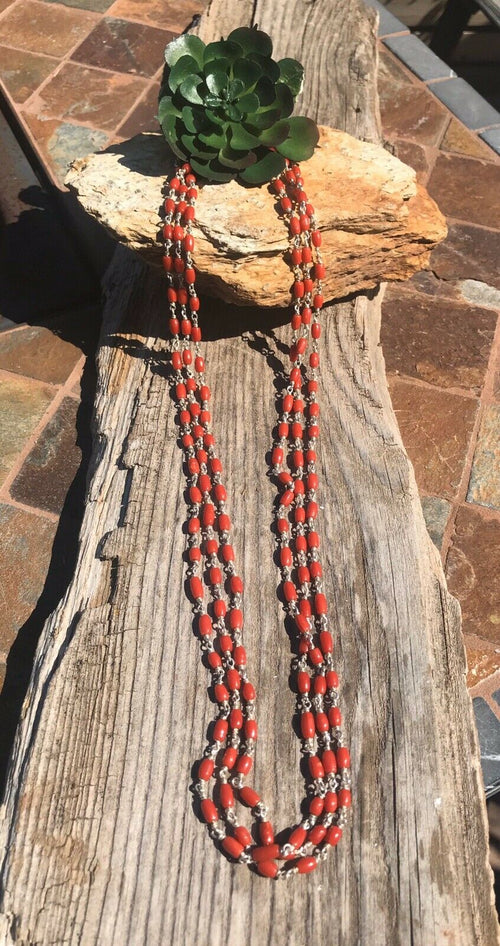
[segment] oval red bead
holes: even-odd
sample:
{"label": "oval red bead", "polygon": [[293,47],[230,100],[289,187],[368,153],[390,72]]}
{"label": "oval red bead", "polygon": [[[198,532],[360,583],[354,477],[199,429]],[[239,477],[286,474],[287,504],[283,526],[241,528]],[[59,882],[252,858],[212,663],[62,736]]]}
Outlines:
{"label": "oval red bead", "polygon": [[243,685],[242,690],[242,694],[245,701],[253,701],[256,697],[256,693],[254,687],[251,683],[247,681]]}
{"label": "oval red bead", "polygon": [[314,796],[311,800],[309,806],[309,811],[313,816],[319,817],[323,811],[324,805],[323,799],[319,796]]}
{"label": "oval red bead", "polygon": [[310,632],[311,628],[310,620],[304,615],[300,613],[295,616],[295,622],[298,629],[300,633],[306,633]]}
{"label": "oval red bead", "polygon": [[308,673],[304,671],[300,671],[297,676],[297,683],[298,689],[300,693],[308,693],[310,690],[310,677]]}
{"label": "oval red bead", "polygon": [[333,652],[333,639],[331,634],[327,631],[323,631],[320,633],[320,637],[319,641],[321,649],[324,654]]}
{"label": "oval red bead", "polygon": [[313,856],[308,856],[300,859],[297,864],[297,868],[299,873],[307,873],[312,871],[316,868],[318,863],[316,858]]}
{"label": "oval red bead", "polygon": [[326,675],[327,685],[328,689],[337,689],[339,684],[338,676],[335,671],[328,671]]}
{"label": "oval red bead", "polygon": [[314,737],[315,732],[315,728],[314,717],[312,713],[308,711],[301,713],[301,732],[304,739],[310,739]]}
{"label": "oval red bead", "polygon": [[252,837],[250,833],[246,827],[241,825],[234,828],[234,835],[236,838],[243,846],[245,848],[252,844]]}
{"label": "oval red bead", "polygon": [[336,792],[327,792],[324,800],[325,810],[328,813],[333,813],[337,810],[338,804],[338,798]]}
{"label": "oval red bead", "polygon": [[201,579],[197,576],[192,576],[189,581],[190,591],[193,598],[198,599],[203,599],[203,589]]}
{"label": "oval red bead", "polygon": [[238,645],[234,651],[234,661],[238,667],[243,667],[247,664],[247,659],[246,652],[244,646]]}
{"label": "oval red bead", "polygon": [[327,603],[325,595],[321,593],[315,595],[314,601],[316,613],[319,615],[326,614],[328,609],[327,607]]}
{"label": "oval red bead", "polygon": [[251,853],[252,859],[257,863],[268,860],[278,858],[280,854],[280,848],[278,844],[269,844],[271,845],[258,846],[253,849]]}
{"label": "oval red bead", "polygon": [[230,836],[224,838],[222,842],[222,846],[225,852],[235,859],[238,859],[244,849],[242,844],[234,837],[228,837]]}
{"label": "oval red bead", "polygon": [[227,702],[229,699],[229,694],[227,689],[224,684],[219,683],[215,685],[214,692],[215,690],[215,699],[220,703]]}
{"label": "oval red bead", "polygon": [[334,847],[340,840],[342,836],[342,829],[339,827],[334,825],[328,829],[326,837],[326,843]]}
{"label": "oval red bead", "polygon": [[338,798],[339,806],[342,807],[350,808],[351,804],[352,798],[350,790],[346,789],[341,789],[338,794]]}
{"label": "oval red bead", "polygon": [[327,687],[326,686],[326,679],[324,675],[320,674],[315,676],[314,681],[314,691],[316,694],[325,695]]}
{"label": "oval red bead", "polygon": [[250,771],[253,765],[253,761],[251,757],[247,755],[242,755],[238,760],[236,767],[236,772],[246,776]]}
{"label": "oval red bead", "polygon": [[236,748],[232,747],[228,747],[225,751],[223,755],[222,762],[223,766],[227,767],[228,769],[232,769],[237,759],[238,755]]}
{"label": "oval red bead", "polygon": [[318,756],[310,756],[309,759],[309,770],[312,778],[315,779],[324,778],[324,769],[321,761]]}
{"label": "oval red bead", "polygon": [[326,774],[337,773],[337,764],[335,754],[332,749],[326,749],[322,754],[322,761]]}
{"label": "oval red bead", "polygon": [[293,558],[291,550],[289,547],[286,546],[281,548],[280,553],[280,562],[282,567],[291,567],[293,563]]}
{"label": "oval red bead", "polygon": [[231,545],[227,543],[224,543],[221,548],[221,552],[224,562],[234,561],[235,556],[234,555],[234,551]]}
{"label": "oval red bead", "polygon": [[279,870],[278,866],[274,861],[270,860],[265,860],[257,863],[257,869],[258,873],[265,877],[273,879],[277,876]]}
{"label": "oval red bead", "polygon": [[212,622],[208,614],[200,614],[198,621],[198,625],[199,633],[204,636],[212,633],[213,629]]}
{"label": "oval red bead", "polygon": [[286,601],[288,602],[293,601],[297,599],[297,591],[293,582],[289,581],[285,581],[283,584],[283,593]]}
{"label": "oval red bead", "polygon": [[208,654],[207,660],[209,665],[212,669],[216,669],[222,666],[222,661],[220,655],[214,651],[213,651]]}
{"label": "oval red bead", "polygon": [[243,725],[243,715],[241,710],[237,708],[232,708],[230,715],[229,720],[231,728],[236,729],[241,729]]}
{"label": "oval red bead", "polygon": [[316,825],[310,830],[309,835],[309,841],[315,846],[321,843],[325,837],[327,832],[327,828],[323,825]]}
{"label": "oval red bead", "polygon": [[219,742],[223,742],[227,736],[228,728],[228,721],[224,719],[220,719],[215,722],[213,733],[213,737],[215,741]]}
{"label": "oval red bead", "polygon": [[332,727],[340,727],[342,724],[342,715],[339,707],[331,707],[328,713],[329,720]]}
{"label": "oval red bead", "polygon": [[218,814],[217,809],[214,803],[211,799],[206,798],[202,800],[201,805],[201,809],[203,817],[206,823],[212,823],[218,820]]}
{"label": "oval red bead", "polygon": [[339,768],[350,768],[351,763],[349,750],[345,747],[341,747],[337,749],[336,756],[337,762]]}
{"label": "oval red bead", "polygon": [[228,685],[231,691],[235,691],[239,689],[241,685],[241,677],[237,670],[231,667],[227,672],[226,676],[227,676]]}
{"label": "oval red bead", "polygon": [[205,780],[209,780],[213,773],[214,769],[214,760],[207,758],[203,759],[199,766],[198,773],[200,779]]}
{"label": "oval red bead", "polygon": [[229,625],[232,630],[241,629],[243,625],[243,615],[241,610],[233,608],[229,611],[228,615]]}
{"label": "oval red bead", "polygon": [[249,786],[243,786],[239,791],[239,797],[242,802],[249,807],[254,808],[260,801],[260,797],[258,793],[253,789]]}
{"label": "oval red bead", "polygon": [[261,841],[264,846],[268,846],[273,844],[274,840],[274,830],[272,825],[270,821],[263,821],[259,826],[259,834]]}
{"label": "oval red bead", "polygon": [[220,787],[220,798],[221,804],[225,809],[234,807],[234,795],[232,787],[227,783],[223,783]]}
{"label": "oval red bead", "polygon": [[299,848],[303,845],[305,841],[307,836],[307,832],[305,828],[298,826],[292,833],[289,838],[288,843],[294,847]]}
{"label": "oval red bead", "polygon": [[327,715],[323,711],[315,714],[315,722],[316,728],[318,733],[323,733],[328,732],[329,728],[329,723]]}
{"label": "oval red bead", "polygon": [[224,601],[220,599],[214,601],[213,607],[214,611],[214,615],[218,618],[224,617],[226,613],[226,605]]}

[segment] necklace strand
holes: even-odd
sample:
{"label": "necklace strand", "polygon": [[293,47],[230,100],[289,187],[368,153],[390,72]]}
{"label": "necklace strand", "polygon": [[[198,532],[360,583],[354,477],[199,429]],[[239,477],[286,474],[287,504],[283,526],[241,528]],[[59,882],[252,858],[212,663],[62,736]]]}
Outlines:
{"label": "necklace strand", "polygon": [[[168,282],[169,328],[172,336],[171,355],[180,430],[188,482],[188,584],[202,650],[211,671],[218,714],[211,729],[211,737],[198,768],[195,786],[209,833],[230,857],[247,864],[263,876],[277,879],[314,870],[340,840],[351,803],[350,756],[344,740],[338,694],[338,678],[333,666],[333,641],[329,626],[319,553],[316,451],[319,434],[318,373],[319,364],[320,312],[323,302],[321,281],[326,273],[321,256],[321,237],[312,207],[304,191],[300,166],[291,163],[271,184],[289,231],[289,255],[293,273],[290,368],[284,387],[272,461],[272,474],[278,488],[276,524],[284,607],[295,625],[297,652],[293,661],[303,754],[307,757],[309,774],[307,815],[290,830],[285,844],[277,844],[266,808],[258,793],[245,781],[253,766],[257,736],[256,693],[247,673],[247,657],[243,644],[242,579],[237,573],[221,465],[211,427],[210,390],[204,378],[205,364],[200,348],[199,301],[195,287],[193,222],[198,191],[190,164],[183,165],[168,183],[163,222],[164,267]],[[235,814],[237,801],[251,810],[257,842]],[[211,600],[206,606],[205,591]]]}

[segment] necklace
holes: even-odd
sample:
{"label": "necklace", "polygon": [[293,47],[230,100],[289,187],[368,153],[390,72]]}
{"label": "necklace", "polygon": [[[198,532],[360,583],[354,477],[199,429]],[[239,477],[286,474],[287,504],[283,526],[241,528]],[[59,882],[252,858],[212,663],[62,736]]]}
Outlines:
{"label": "necklace", "polygon": [[[169,182],[164,207],[164,269],[168,280],[169,328],[173,339],[171,355],[181,439],[188,479],[188,583],[201,648],[213,677],[213,690],[218,711],[202,761],[198,765],[195,788],[200,800],[201,816],[213,838],[230,857],[246,864],[265,877],[281,879],[314,870],[341,838],[351,803],[350,755],[344,741],[338,695],[338,678],[333,666],[333,640],[329,628],[319,552],[316,451],[319,434],[318,373],[319,363],[320,311],[324,301],[320,285],[325,274],[314,210],[304,191],[300,165],[288,162],[284,172],[270,182],[289,230],[290,260],[293,271],[290,368],[282,396],[276,443],[272,450],[272,473],[279,490],[276,524],[284,604],[296,630],[296,656],[293,660],[303,753],[307,759],[310,778],[307,816],[287,832],[285,843],[277,844],[267,810],[256,790],[245,782],[253,766],[257,736],[256,692],[247,675],[247,657],[242,642],[243,615],[242,608],[243,583],[236,570],[234,551],[230,541],[231,522],[226,509],[226,492],[211,426],[210,389],[205,380],[205,363],[200,348],[199,307],[192,256],[197,181],[189,163],[183,165]],[[251,810],[255,836],[237,819],[237,802]]]}

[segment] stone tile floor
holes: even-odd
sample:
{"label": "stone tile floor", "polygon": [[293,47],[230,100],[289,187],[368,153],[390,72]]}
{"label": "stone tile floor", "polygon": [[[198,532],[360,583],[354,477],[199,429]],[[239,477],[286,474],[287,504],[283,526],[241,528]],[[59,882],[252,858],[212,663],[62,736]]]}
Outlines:
{"label": "stone tile floor", "polygon": [[[143,130],[156,129],[154,114],[164,46],[201,10],[204,0],[114,0],[0,0],[0,89],[22,136],[47,173],[47,187],[41,188],[3,119],[0,125],[0,161],[3,171],[0,211],[0,586],[4,601],[0,616],[0,669],[6,676],[0,708],[14,719],[38,633],[72,573],[90,444],[89,417],[93,384],[93,357],[99,321],[99,278],[110,248],[82,238],[82,223],[75,227],[75,209],[56,197],[50,184],[60,187],[70,160]],[[483,752],[490,755],[492,743],[500,754],[500,567],[500,268],[500,161],[486,143],[464,127],[386,47],[381,45],[379,85],[383,128],[388,147],[414,169],[448,218],[449,237],[432,255],[429,268],[405,284],[390,285],[385,296],[382,339],[391,394],[405,444],[414,465],[430,535],[442,553],[450,588],[462,605],[469,683],[479,720],[486,719]],[[0,761],[4,766],[12,728],[10,722],[0,737]],[[500,784],[497,766],[490,787]]]}

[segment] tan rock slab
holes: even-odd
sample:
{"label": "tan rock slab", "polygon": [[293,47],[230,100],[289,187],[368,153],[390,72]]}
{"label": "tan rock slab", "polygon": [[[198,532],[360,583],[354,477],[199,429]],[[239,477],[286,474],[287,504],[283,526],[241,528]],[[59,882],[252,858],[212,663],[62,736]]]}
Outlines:
{"label": "tan rock slab", "polygon": [[[322,128],[319,147],[303,168],[306,192],[315,207],[323,239],[322,253],[328,270],[323,289],[328,299],[341,298],[357,290],[373,287],[383,280],[404,280],[427,264],[430,250],[447,234],[444,218],[423,187],[416,183],[415,172],[385,150],[333,129]],[[291,275],[285,256],[288,245],[286,224],[276,211],[276,196],[267,185],[248,188],[234,181],[225,185],[203,185],[197,202],[194,259],[201,290],[244,305],[281,306],[288,304]],[[137,252],[149,263],[160,264],[161,249],[158,240],[159,221],[158,212],[165,177],[173,170],[173,157],[161,135],[144,134],[75,162],[65,181],[76,192],[84,208],[104,225],[114,237]]]}

